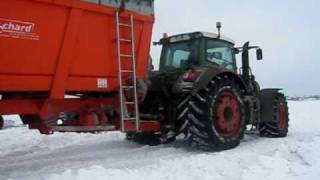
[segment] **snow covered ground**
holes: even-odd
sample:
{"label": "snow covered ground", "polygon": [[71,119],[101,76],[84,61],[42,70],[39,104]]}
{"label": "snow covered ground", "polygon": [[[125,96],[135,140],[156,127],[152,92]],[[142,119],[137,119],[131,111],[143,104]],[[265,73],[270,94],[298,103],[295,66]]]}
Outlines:
{"label": "snow covered ground", "polygon": [[[124,135],[118,132],[95,134],[58,133],[50,136],[41,135],[36,131],[32,131],[23,126],[12,124],[0,132],[0,180],[10,179],[33,180],[41,179],[58,180],[85,180],[89,179],[100,180],[122,180],[126,179],[135,180],[199,180],[253,180],[316,179],[320,176],[320,119],[317,114],[320,109],[320,101],[304,101],[302,102],[290,102],[290,132],[288,138],[276,139],[261,138],[255,135],[247,135],[238,148],[226,151],[213,153],[200,152],[190,148],[181,140],[171,144],[154,147],[138,145],[134,143],[126,141]],[[7,119],[14,119],[14,117],[7,117]]]}

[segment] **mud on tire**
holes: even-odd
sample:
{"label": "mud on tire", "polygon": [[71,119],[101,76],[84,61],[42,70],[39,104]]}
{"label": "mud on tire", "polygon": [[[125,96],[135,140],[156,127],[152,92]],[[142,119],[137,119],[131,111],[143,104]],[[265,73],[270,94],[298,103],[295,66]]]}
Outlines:
{"label": "mud on tire", "polygon": [[243,97],[243,91],[237,81],[232,78],[225,75],[226,76],[220,76],[213,79],[206,89],[200,91],[192,97],[189,106],[188,114],[189,132],[188,140],[192,143],[192,145],[203,150],[210,151],[216,151],[229,149],[238,146],[244,135],[245,125],[245,113]]}
{"label": "mud on tire", "polygon": [[277,93],[273,101],[273,107],[269,107],[272,108],[272,117],[273,117],[270,121],[266,122],[262,122],[260,125],[259,132],[260,130],[260,135],[264,137],[286,137],[288,132],[289,122],[289,117],[287,101],[283,93]]}

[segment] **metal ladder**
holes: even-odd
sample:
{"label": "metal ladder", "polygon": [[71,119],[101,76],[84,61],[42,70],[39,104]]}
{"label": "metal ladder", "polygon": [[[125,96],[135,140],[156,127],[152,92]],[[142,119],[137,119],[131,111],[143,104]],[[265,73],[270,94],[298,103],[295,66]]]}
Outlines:
{"label": "metal ladder", "polygon": [[[130,122],[134,123],[135,129],[129,129],[129,131],[139,131],[140,127],[140,122],[138,102],[137,91],[136,58],[135,51],[135,47],[134,24],[134,18],[131,14],[127,23],[123,23],[122,24],[119,11],[116,15],[117,43],[117,51],[118,65],[119,75],[118,73],[119,81],[119,92],[120,100],[121,122],[121,131],[128,131],[125,126],[125,123],[129,121]],[[127,101],[124,92],[126,90],[133,90],[134,94],[131,102]],[[131,54],[126,54],[122,53],[122,47],[127,44],[131,45]],[[123,80],[123,76],[129,74],[132,79],[131,84],[126,84]],[[126,27],[131,37],[121,38],[121,31],[122,29],[126,30]],[[131,61],[132,65],[130,69],[124,69],[122,63],[124,61]],[[128,109],[130,105],[133,110],[133,114],[128,114]]]}

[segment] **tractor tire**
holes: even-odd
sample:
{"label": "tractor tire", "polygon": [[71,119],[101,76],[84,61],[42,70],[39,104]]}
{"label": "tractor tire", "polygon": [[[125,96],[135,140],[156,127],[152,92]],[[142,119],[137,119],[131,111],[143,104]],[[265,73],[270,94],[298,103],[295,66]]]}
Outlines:
{"label": "tractor tire", "polygon": [[261,123],[259,128],[260,134],[260,136],[265,137],[270,137],[275,138],[282,137],[286,137],[288,132],[289,122],[289,117],[287,101],[283,93],[277,93],[277,94],[273,100],[273,104],[274,104],[271,111],[269,111],[273,113],[272,117],[274,118],[269,121]]}
{"label": "tractor tire", "polygon": [[4,124],[4,120],[2,116],[0,116],[0,129],[3,129]]}
{"label": "tractor tire", "polygon": [[143,132],[145,133],[128,133],[126,134],[126,138],[127,140],[135,142],[142,145],[157,146],[157,145],[170,143],[176,140],[176,137],[165,138],[161,135],[153,133],[149,133]]}
{"label": "tractor tire", "polygon": [[200,91],[192,97],[189,106],[188,114],[189,134],[187,138],[193,147],[194,146],[202,150],[209,151],[219,151],[233,148],[239,145],[240,141],[244,137],[245,123],[245,112],[243,96],[243,91],[240,87],[239,83],[234,79],[227,76],[220,77],[220,76],[213,79],[205,89]]}
{"label": "tractor tire", "polygon": [[189,104],[191,97],[192,96],[188,93],[186,93],[181,96],[177,105],[177,113],[176,111],[177,117],[175,125],[176,127],[175,131],[177,135],[181,134],[182,133],[186,134],[188,131],[188,122],[187,118],[188,112]]}

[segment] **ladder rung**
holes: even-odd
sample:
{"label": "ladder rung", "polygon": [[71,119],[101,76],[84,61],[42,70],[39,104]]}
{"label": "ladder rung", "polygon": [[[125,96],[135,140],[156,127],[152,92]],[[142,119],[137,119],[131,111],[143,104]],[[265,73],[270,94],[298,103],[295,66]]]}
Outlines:
{"label": "ladder rung", "polygon": [[133,55],[127,54],[120,54],[121,57],[133,57]]}
{"label": "ladder rung", "polygon": [[133,89],[135,87],[133,86],[122,86],[122,88],[127,89]]}
{"label": "ladder rung", "polygon": [[132,105],[136,103],[134,102],[125,102],[125,104],[130,105]]}
{"label": "ladder rung", "polygon": [[122,119],[126,120],[136,120],[136,118],[132,117],[127,117]]}
{"label": "ladder rung", "polygon": [[131,39],[127,39],[121,38],[120,41],[125,42],[132,42],[132,40]]}
{"label": "ladder rung", "polygon": [[121,70],[122,73],[133,73],[135,71],[131,70]]}
{"label": "ladder rung", "polygon": [[119,26],[130,27],[131,27],[131,24],[121,23],[119,23]]}

